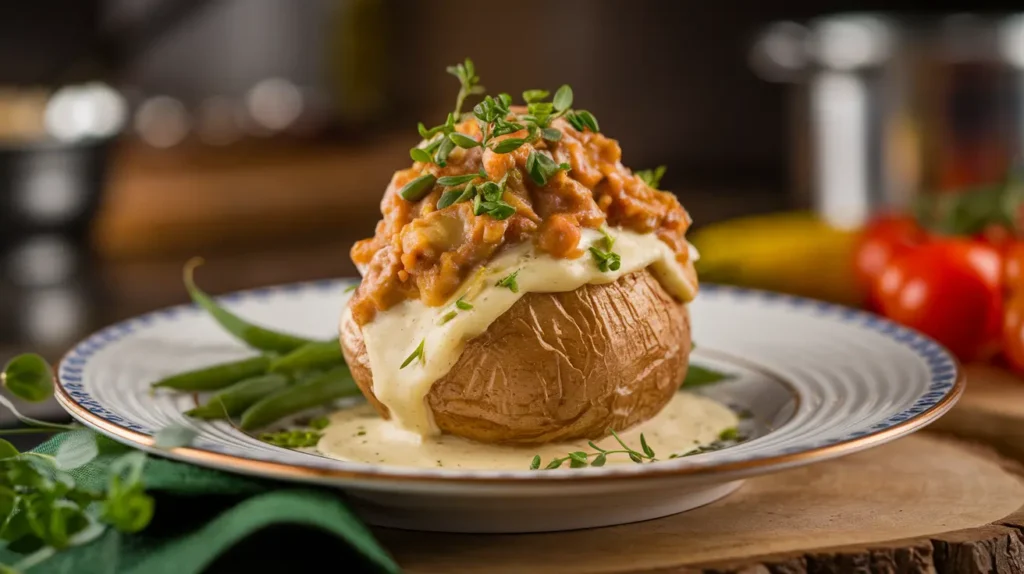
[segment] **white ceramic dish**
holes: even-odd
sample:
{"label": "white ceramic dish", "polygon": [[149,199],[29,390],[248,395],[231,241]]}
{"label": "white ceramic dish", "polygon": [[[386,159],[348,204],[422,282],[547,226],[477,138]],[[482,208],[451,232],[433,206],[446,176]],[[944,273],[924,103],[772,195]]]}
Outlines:
{"label": "white ceramic dish", "polygon": [[[918,430],[947,411],[963,391],[964,381],[956,361],[936,343],[919,334],[872,315],[833,305],[758,291],[706,285],[691,307],[696,350],[692,361],[736,374],[736,378],[698,391],[751,413],[748,441],[726,449],[652,464],[532,471],[526,459],[522,471],[478,471],[412,468],[344,462],[268,445],[221,422],[197,422],[180,414],[196,403],[190,394],[149,393],[149,383],[167,374],[252,354],[194,306],[181,306],[158,311],[103,329],[67,353],[58,370],[58,400],[73,417],[114,439],[150,451],[154,432],[171,423],[190,425],[200,433],[193,445],[163,454],[186,462],[252,475],[335,486],[344,489],[356,510],[370,523],[403,528],[463,532],[518,532],[562,530],[619,524],[670,515],[707,504],[737,489],[745,478],[852,453]],[[332,337],[350,279],[298,284],[241,292],[220,298],[227,306],[251,321],[305,336]]]}

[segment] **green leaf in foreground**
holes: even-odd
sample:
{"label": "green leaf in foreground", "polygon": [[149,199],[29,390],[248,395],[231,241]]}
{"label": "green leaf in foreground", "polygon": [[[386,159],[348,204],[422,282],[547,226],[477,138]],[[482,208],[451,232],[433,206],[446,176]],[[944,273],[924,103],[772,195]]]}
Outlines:
{"label": "green leaf in foreground", "polygon": [[154,446],[162,449],[166,449],[189,446],[198,433],[194,429],[181,425],[173,424],[165,427],[158,431],[154,438]]}
{"label": "green leaf in foreground", "polygon": [[5,365],[3,373],[0,377],[4,386],[18,399],[36,403],[45,401],[53,396],[53,373],[48,362],[38,354],[30,353],[24,353],[13,358]]}
{"label": "green leaf in foreground", "polygon": [[724,373],[705,367],[691,363],[689,366],[682,388],[689,388],[712,384],[727,380],[734,378],[733,375]]}
{"label": "green leaf in foreground", "polygon": [[95,435],[92,431],[83,429],[69,433],[61,443],[55,454],[56,466],[61,470],[68,471],[86,465],[98,456],[99,450]]}
{"label": "green leaf in foreground", "polygon": [[186,263],[183,272],[183,279],[187,290],[193,302],[209,313],[225,330],[251,347],[261,350],[286,353],[310,342],[308,339],[274,331],[249,323],[221,306],[208,295],[196,286],[194,279],[194,270],[203,263],[202,258],[193,258]]}
{"label": "green leaf in foreground", "polygon": [[0,438],[0,460],[11,458],[19,455],[19,451],[8,441]]}

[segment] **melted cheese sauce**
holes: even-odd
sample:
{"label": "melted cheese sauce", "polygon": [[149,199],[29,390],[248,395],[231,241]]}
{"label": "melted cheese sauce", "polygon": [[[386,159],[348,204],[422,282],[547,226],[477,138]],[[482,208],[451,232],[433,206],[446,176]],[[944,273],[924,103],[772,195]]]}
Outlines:
{"label": "melted cheese sauce", "polygon": [[[449,435],[423,437],[406,432],[392,422],[381,419],[369,404],[363,404],[334,413],[316,449],[325,456],[346,461],[414,467],[436,467],[483,470],[526,470],[535,455],[541,455],[542,467],[555,458],[576,451],[595,452],[585,440],[547,444],[534,447],[512,447],[484,444]],[[639,436],[641,432],[659,460],[665,460],[672,454],[683,454],[716,441],[724,430],[736,427],[739,422],[737,415],[725,406],[709,398],[680,391],[657,416],[618,434],[630,448],[641,452]],[[622,448],[612,436],[594,442],[605,450],[618,450]],[[606,464],[634,464],[626,454],[608,455]]]}
{"label": "melted cheese sauce", "polygon": [[[532,244],[528,242],[505,251],[469,280],[447,305],[430,307],[413,298],[380,313],[362,329],[373,378],[373,391],[378,400],[388,407],[397,429],[403,429],[412,435],[409,440],[440,434],[426,401],[431,385],[446,374],[459,359],[466,342],[486,331],[490,324],[528,292],[570,292],[586,284],[609,284],[625,275],[648,267],[666,290],[684,302],[692,300],[697,290],[686,270],[676,259],[673,251],[653,234],[640,234],[615,228],[608,231],[614,239],[614,251],[620,255],[621,265],[617,271],[601,272],[588,249],[593,246],[606,251],[604,235],[597,231],[584,228],[579,245],[582,255],[576,259],[558,259],[535,251]],[[495,283],[516,271],[517,292]],[[423,342],[423,357],[404,367],[400,367]],[[460,298],[474,306],[469,310],[458,309],[454,303]],[[347,306],[342,321],[351,320]]]}

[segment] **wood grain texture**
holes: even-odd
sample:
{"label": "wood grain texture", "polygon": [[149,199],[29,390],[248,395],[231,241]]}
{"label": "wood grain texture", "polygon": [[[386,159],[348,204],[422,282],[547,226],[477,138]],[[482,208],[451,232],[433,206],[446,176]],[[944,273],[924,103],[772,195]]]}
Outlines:
{"label": "wood grain texture", "polygon": [[875,449],[831,461],[751,480],[735,494],[707,507],[654,521],[599,529],[545,534],[505,535],[460,535],[417,533],[380,529],[378,536],[410,573],[479,572],[483,564],[488,572],[584,573],[753,572],[904,572],[1019,571],[1022,546],[1021,528],[1008,521],[1024,504],[1024,484],[1011,465],[981,448],[949,438],[918,434]]}

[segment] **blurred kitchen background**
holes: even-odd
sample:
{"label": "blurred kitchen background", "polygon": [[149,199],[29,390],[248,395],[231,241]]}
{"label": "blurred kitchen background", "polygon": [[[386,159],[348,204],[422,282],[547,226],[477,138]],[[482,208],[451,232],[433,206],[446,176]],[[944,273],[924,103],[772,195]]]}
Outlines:
{"label": "blurred kitchen background", "polygon": [[[212,293],[291,281],[355,274],[347,253],[353,241],[373,233],[381,194],[393,171],[408,164],[417,121],[440,124],[458,86],[443,68],[470,55],[490,92],[573,85],[577,105],[595,112],[603,131],[619,140],[633,169],[668,166],[662,187],[677,193],[699,227],[734,217],[785,210],[811,210],[839,229],[855,228],[872,209],[905,203],[915,194],[999,179],[1018,154],[1024,133],[1024,18],[1008,3],[971,3],[972,13],[914,11],[909,2],[887,2],[883,14],[864,2],[678,2],[590,0],[524,0],[508,3],[461,0],[39,0],[5,3],[0,19],[0,360],[30,349],[55,360],[73,343],[97,328],[133,315],[187,300],[179,275],[183,261],[197,254],[208,259],[198,279]],[[49,402],[28,412],[46,418],[62,417]]]}

